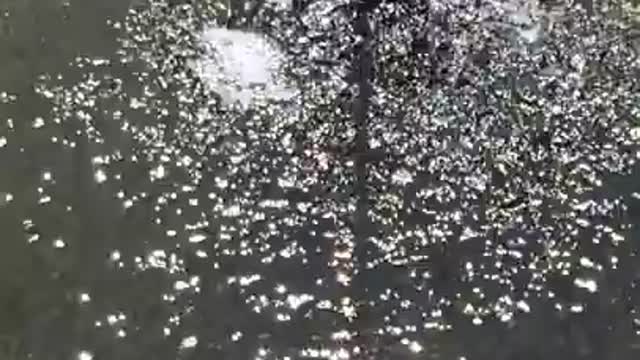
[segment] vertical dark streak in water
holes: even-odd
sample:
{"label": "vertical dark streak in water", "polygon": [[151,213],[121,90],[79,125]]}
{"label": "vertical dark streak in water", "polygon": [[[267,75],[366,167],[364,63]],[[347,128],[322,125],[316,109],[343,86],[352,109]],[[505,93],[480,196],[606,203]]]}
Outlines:
{"label": "vertical dark streak in water", "polygon": [[355,193],[358,199],[354,231],[356,236],[356,255],[358,259],[362,260],[361,250],[367,234],[368,223],[367,219],[368,205],[368,198],[366,182],[367,174],[368,130],[367,115],[372,94],[373,58],[371,47],[371,39],[372,33],[367,10],[358,10],[355,20],[354,29],[362,38],[358,48],[358,55],[356,59],[354,72],[358,89],[358,94],[354,102],[353,111],[353,120],[356,126],[355,149],[354,148],[356,182]]}
{"label": "vertical dark streak in water", "polygon": [[[358,54],[354,61],[353,76],[358,89],[357,96],[354,101],[353,108],[353,119],[356,129],[354,154],[356,183],[354,188],[357,199],[356,212],[354,222],[355,247],[354,251],[357,264],[356,269],[363,266],[366,261],[367,250],[366,242],[371,225],[368,216],[369,209],[367,185],[368,137],[368,124],[367,117],[370,105],[370,101],[373,91],[372,85],[373,75],[372,31],[368,16],[369,9],[359,8],[354,21],[354,29],[357,35],[361,35],[361,42],[357,48]],[[354,299],[364,299],[364,288],[356,279],[352,290]],[[363,349],[367,349],[366,344],[359,344]],[[356,325],[355,329],[362,331],[361,326]],[[366,314],[360,314],[361,318],[367,318]]]}

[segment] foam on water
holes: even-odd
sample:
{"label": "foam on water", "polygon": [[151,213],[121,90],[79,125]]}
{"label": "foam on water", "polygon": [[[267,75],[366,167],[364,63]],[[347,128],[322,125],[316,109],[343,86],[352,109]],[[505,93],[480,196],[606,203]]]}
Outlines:
{"label": "foam on water", "polygon": [[190,63],[191,67],[210,90],[218,94],[226,105],[237,103],[246,108],[259,97],[277,100],[288,100],[295,94],[294,90],[284,85],[283,77],[278,73],[283,60],[283,53],[261,35],[239,30],[233,30],[217,27],[211,27],[202,32],[199,38],[205,55]]}

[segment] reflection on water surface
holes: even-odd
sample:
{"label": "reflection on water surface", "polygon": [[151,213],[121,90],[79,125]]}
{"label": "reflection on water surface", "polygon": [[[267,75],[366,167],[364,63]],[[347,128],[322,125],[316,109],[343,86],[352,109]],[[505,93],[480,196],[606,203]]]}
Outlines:
{"label": "reflection on water surface", "polygon": [[621,1],[598,5],[510,3],[451,1],[251,1],[245,6],[236,1],[3,2],[0,83],[0,220],[3,248],[0,252],[0,311],[1,353],[34,358],[122,359],[155,358],[286,359],[400,359],[404,358],[477,359],[633,359],[638,350],[636,309],[638,200],[637,143],[640,66],[637,19]]}

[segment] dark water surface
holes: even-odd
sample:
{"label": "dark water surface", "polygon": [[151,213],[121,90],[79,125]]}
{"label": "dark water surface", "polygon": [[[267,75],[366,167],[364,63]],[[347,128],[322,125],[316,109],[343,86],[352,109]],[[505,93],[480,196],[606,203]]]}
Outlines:
{"label": "dark water surface", "polygon": [[[294,9],[275,2],[245,7],[233,0],[231,28],[265,35],[285,60],[278,64],[288,91],[287,97],[231,106],[219,87],[210,84],[192,65],[212,55],[201,47],[204,29],[224,28],[228,13],[215,1],[0,0],[0,359],[372,359],[640,359],[640,260],[640,207],[639,137],[640,129],[640,27],[614,0],[608,10],[579,11],[575,5],[555,6],[564,17],[543,16],[517,31],[491,2],[404,2],[294,1]],[[252,58],[242,67],[259,69],[259,60]]]}

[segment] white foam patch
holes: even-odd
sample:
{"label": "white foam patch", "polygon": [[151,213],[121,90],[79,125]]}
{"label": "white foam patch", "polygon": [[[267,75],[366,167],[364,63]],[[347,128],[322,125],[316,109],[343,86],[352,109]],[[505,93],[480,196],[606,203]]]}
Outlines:
{"label": "white foam patch", "polygon": [[250,106],[257,98],[280,100],[286,100],[291,98],[295,95],[295,91],[284,84],[284,78],[279,72],[284,61],[284,54],[265,38],[259,34],[238,30],[232,30],[224,28],[213,27],[204,31],[200,37],[201,45],[205,51],[205,55],[197,60],[190,63],[191,67],[212,91],[220,95],[225,105],[239,104],[245,108]]}

